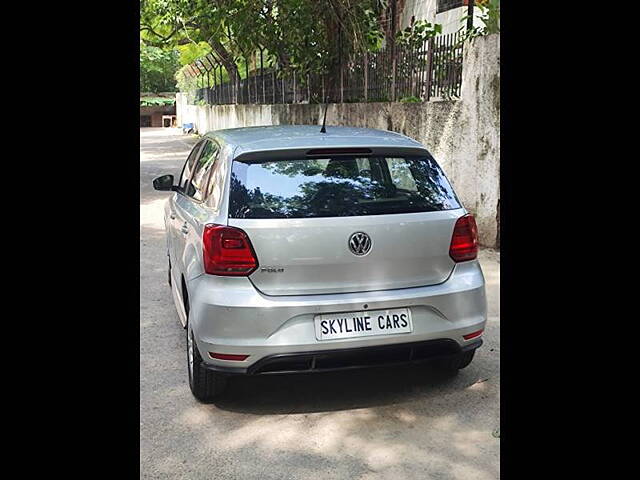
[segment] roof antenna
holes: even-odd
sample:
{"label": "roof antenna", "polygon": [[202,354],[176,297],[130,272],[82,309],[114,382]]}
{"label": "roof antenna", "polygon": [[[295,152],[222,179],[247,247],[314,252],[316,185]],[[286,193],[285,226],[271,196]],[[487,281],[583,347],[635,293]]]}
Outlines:
{"label": "roof antenna", "polygon": [[326,133],[326,126],[325,128],[326,121],[326,117],[328,105],[327,98],[325,95],[325,103],[324,116],[322,126],[320,132],[321,133]]}

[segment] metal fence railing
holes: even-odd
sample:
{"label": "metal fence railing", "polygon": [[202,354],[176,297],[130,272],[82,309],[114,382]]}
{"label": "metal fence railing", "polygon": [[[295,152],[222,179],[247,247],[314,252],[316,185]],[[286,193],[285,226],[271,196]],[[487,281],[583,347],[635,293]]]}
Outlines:
{"label": "metal fence railing", "polygon": [[357,54],[340,64],[339,78],[331,79],[332,89],[328,91],[330,83],[326,75],[315,74],[301,75],[294,72],[285,74],[277,68],[259,68],[244,78],[236,77],[235,81],[223,81],[223,65],[208,58],[208,64],[200,61],[193,77],[200,88],[194,88],[188,97],[191,103],[226,104],[322,103],[327,96],[331,102],[340,103],[392,101],[427,101],[434,98],[450,99],[459,97],[462,79],[463,38],[460,32],[446,35],[440,35],[413,45],[394,45],[374,53]]}

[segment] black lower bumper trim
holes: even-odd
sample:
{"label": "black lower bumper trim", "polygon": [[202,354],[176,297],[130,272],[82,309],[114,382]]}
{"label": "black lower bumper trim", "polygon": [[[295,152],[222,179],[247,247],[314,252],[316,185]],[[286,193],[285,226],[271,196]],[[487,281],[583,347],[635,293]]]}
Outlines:
{"label": "black lower bumper trim", "polygon": [[205,368],[227,374],[253,375],[323,372],[382,366],[417,363],[459,354],[465,351],[474,350],[482,345],[482,339],[462,347],[455,341],[450,339],[438,339],[428,341],[389,345],[306,352],[275,354],[263,358],[247,368],[231,367],[223,367],[202,363]]}

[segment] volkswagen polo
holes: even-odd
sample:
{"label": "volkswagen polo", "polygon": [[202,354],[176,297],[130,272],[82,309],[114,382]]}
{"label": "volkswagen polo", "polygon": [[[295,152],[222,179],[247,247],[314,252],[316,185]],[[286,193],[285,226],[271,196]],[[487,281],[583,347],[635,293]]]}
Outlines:
{"label": "volkswagen polo", "polygon": [[475,218],[464,209],[436,161],[422,144],[394,132],[363,128],[329,127],[323,133],[317,126],[272,126],[219,130],[204,135],[189,154],[176,183],[172,174],[154,179],[155,189],[172,192],[165,206],[168,279],[179,318],[186,331],[188,378],[192,392],[199,400],[211,400],[223,391],[229,376],[325,371],[428,361],[453,373],[469,365],[479,345],[487,317],[484,278],[477,259],[478,243]]}

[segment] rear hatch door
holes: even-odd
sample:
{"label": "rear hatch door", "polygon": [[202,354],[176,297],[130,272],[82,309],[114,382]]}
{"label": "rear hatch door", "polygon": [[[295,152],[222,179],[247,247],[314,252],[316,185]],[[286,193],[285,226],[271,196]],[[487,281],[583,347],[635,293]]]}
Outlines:
{"label": "rear hatch door", "polygon": [[228,224],[242,229],[249,235],[260,266],[250,277],[256,288],[267,295],[299,295],[373,291],[431,285],[444,282],[450,275],[455,264],[449,256],[451,237],[457,218],[465,214],[443,173],[429,155],[402,155],[332,156],[324,158],[305,158],[281,160],[272,152],[267,158],[245,162],[234,160],[230,187]]}

